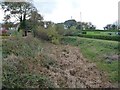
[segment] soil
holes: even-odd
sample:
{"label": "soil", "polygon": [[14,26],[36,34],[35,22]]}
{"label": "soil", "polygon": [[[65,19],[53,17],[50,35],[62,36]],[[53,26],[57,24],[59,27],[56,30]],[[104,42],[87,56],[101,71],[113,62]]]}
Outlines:
{"label": "soil", "polygon": [[50,66],[48,67],[50,68],[41,70],[45,73],[47,72],[48,75],[51,81],[52,80],[54,83],[56,88],[107,88],[114,87],[110,82],[107,77],[107,74],[105,72],[101,71],[97,68],[96,64],[94,63],[89,62],[87,59],[85,59],[81,53],[79,48],[68,45],[59,45],[48,44],[44,45],[43,53],[47,53],[49,57],[53,58],[56,61],[57,65],[55,66]]}

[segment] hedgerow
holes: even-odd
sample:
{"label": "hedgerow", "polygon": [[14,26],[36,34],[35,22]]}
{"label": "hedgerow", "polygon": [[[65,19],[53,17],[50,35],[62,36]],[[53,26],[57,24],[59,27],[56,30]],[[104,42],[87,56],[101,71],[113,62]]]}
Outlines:
{"label": "hedgerow", "polygon": [[84,34],[80,34],[77,36],[82,37],[91,38],[96,39],[100,39],[107,40],[120,41],[120,36],[111,36],[99,35],[84,35],[86,34],[82,35]]}

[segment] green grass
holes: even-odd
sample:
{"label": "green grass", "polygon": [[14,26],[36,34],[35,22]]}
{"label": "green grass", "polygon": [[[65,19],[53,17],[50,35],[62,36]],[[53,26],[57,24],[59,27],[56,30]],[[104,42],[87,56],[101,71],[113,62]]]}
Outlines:
{"label": "green grass", "polygon": [[[116,33],[117,32],[108,32],[96,31],[97,32],[93,31],[94,32],[90,31],[87,31],[87,35],[103,35],[107,36],[105,35],[110,36],[117,36]],[[111,33],[111,35],[108,34]]]}
{"label": "green grass", "polygon": [[109,58],[108,60],[108,57],[115,55],[119,54],[118,53],[118,43],[117,41],[101,40],[97,39],[93,39],[78,37],[74,37],[70,36],[72,37],[65,37],[62,39],[62,43],[67,44],[73,45],[79,47],[84,57],[88,59],[89,61],[94,62],[95,62],[100,70],[103,70],[107,72],[109,77],[112,82],[117,82],[118,80],[118,60],[114,59],[116,60],[112,60]]}
{"label": "green grass", "polygon": [[41,42],[43,41],[38,40],[38,39],[31,36],[28,37],[10,37],[7,39],[3,39],[2,41],[2,45],[0,47],[2,46],[2,50],[1,49],[0,52],[2,51],[2,55],[3,53],[2,60],[2,84],[3,88],[50,88],[54,87],[54,85],[47,75],[48,74],[44,74],[43,76],[42,72],[39,72],[39,67],[41,68],[45,68],[51,65],[54,65],[55,63],[53,59],[49,58],[48,59],[46,54],[45,56],[41,51],[42,47]]}
{"label": "green grass", "polygon": [[94,32],[92,31],[96,32],[116,32],[120,31],[120,30],[116,30],[118,29],[114,30],[82,30],[85,31]]}

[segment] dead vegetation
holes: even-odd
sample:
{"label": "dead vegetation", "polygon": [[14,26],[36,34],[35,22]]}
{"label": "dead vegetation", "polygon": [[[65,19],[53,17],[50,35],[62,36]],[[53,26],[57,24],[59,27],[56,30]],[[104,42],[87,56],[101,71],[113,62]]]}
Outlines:
{"label": "dead vegetation", "polygon": [[87,61],[87,60],[83,58],[82,54],[81,54],[79,49],[77,47],[73,47],[68,45],[63,46],[59,45],[49,45],[45,46],[45,53],[47,53],[49,57],[50,57],[57,61],[58,67],[54,68],[55,67],[50,67],[48,71],[50,72],[50,79],[53,80],[57,87],[72,88],[104,88],[113,87],[110,82],[109,80],[108,82],[107,76],[103,71],[99,71],[96,66],[95,63],[91,63]]}
{"label": "dead vegetation", "polygon": [[[15,53],[14,55],[15,49],[12,53],[7,51],[12,49],[4,48],[7,46],[4,41],[4,45],[6,45],[3,49],[6,57],[4,58],[3,59],[3,87],[17,87],[38,88],[105,88],[114,87],[109,80],[108,81],[107,75],[105,72],[101,71],[97,68],[95,63],[92,63],[85,59],[81,53],[79,48],[74,46],[66,45],[56,45],[46,42],[39,44],[42,46],[37,45],[37,40],[33,41],[35,40],[31,41],[36,45],[36,47],[31,46],[30,41],[26,40],[28,38],[25,38],[26,41],[26,47],[31,48],[26,50],[25,55],[24,57],[21,56],[23,52],[17,52],[18,54]],[[17,43],[14,43],[14,46],[10,45],[9,46],[13,48],[16,46],[17,46],[16,50],[21,48],[22,51],[25,48],[20,45],[18,47]],[[33,57],[32,55],[33,55],[32,53],[28,53],[30,50],[31,52],[33,47],[36,53]],[[32,56],[27,57],[25,56],[27,55],[31,55]],[[38,51],[38,47],[41,47],[40,51],[39,49]],[[24,42],[21,43],[24,45]]]}

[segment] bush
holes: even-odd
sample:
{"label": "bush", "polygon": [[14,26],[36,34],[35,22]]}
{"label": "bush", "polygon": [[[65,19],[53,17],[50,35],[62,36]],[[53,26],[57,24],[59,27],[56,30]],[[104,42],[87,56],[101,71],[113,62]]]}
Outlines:
{"label": "bush", "polygon": [[65,33],[64,24],[56,24],[56,31],[57,31],[59,35],[65,35]]}
{"label": "bush", "polygon": [[65,36],[77,36],[79,33],[79,31],[70,29],[66,29],[68,30],[65,30]]}
{"label": "bush", "polygon": [[35,36],[38,38],[49,41],[50,39],[48,35],[47,34],[47,29],[46,29],[42,27],[38,27],[35,33]]}
{"label": "bush", "polygon": [[37,37],[42,39],[45,40],[49,41],[55,44],[59,44],[61,37],[56,30],[56,27],[54,26],[50,26],[49,28],[45,29],[42,27],[38,27],[38,29],[36,33],[36,35]]}
{"label": "bush", "polygon": [[87,32],[82,32],[82,34],[87,34]]}
{"label": "bush", "polygon": [[47,35],[48,35],[52,43],[57,44],[59,44],[61,37],[56,30],[56,27],[55,26],[51,27],[53,26],[49,27],[47,31]]}

